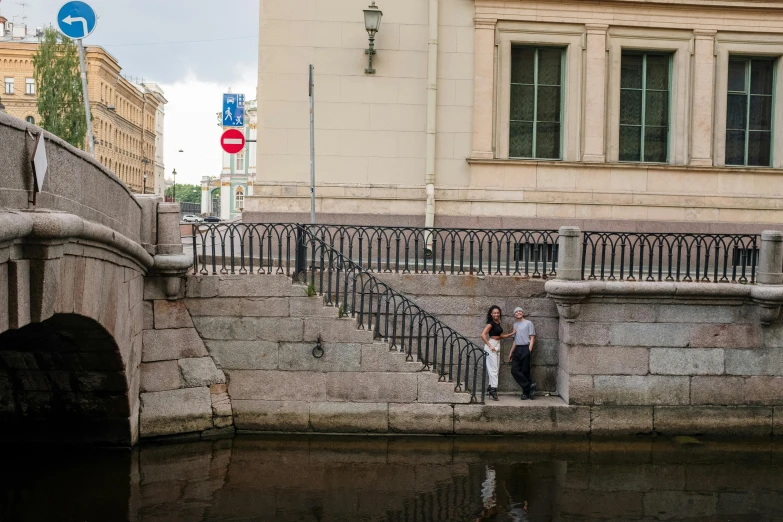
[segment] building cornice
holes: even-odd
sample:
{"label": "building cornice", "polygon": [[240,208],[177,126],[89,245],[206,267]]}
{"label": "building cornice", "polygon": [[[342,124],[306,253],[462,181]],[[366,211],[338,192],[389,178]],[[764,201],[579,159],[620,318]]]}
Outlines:
{"label": "building cornice", "polygon": [[[689,8],[719,8],[742,9],[783,9],[783,1],[779,0],[599,0],[537,0],[542,3],[565,4],[571,3],[579,5],[582,10],[587,10],[592,3],[598,6],[624,5],[680,7]],[[500,2],[505,7],[510,7],[515,3],[525,4],[527,0],[508,0],[501,2],[494,0],[475,0],[476,6],[489,7],[497,7]]]}

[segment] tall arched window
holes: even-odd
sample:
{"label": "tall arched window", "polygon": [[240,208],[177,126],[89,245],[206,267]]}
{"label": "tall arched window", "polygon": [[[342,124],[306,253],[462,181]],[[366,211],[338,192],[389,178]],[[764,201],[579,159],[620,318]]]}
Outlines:
{"label": "tall arched window", "polygon": [[235,209],[240,210],[240,209],[244,209],[244,190],[241,186],[236,189],[235,196]]}

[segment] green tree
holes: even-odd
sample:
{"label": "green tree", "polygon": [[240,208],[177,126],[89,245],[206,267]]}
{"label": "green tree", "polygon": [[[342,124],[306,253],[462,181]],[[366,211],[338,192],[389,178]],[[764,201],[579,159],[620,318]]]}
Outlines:
{"label": "green tree", "polygon": [[[201,185],[176,184],[176,202],[201,203]],[[173,192],[171,186],[165,190],[165,197],[170,198]]]}
{"label": "green tree", "polygon": [[73,42],[53,28],[49,27],[45,31],[43,39],[33,57],[34,73],[37,89],[37,109],[40,116],[40,127],[58,136],[76,147],[83,148],[87,129],[77,48]]}

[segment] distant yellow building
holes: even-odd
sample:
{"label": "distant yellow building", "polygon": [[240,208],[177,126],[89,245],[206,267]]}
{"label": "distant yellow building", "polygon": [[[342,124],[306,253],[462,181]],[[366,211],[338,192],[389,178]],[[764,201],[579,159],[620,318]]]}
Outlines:
{"label": "distant yellow building", "polygon": [[[86,46],[88,94],[91,104],[96,159],[116,174],[133,192],[162,193],[163,187],[156,187],[156,178],[162,180],[163,167],[161,151],[155,149],[163,144],[163,108],[167,102],[160,87],[151,83],[134,84],[120,75],[121,68],[117,60],[103,48],[96,46]],[[28,33],[26,27],[19,24],[13,25],[0,16],[0,76],[4,83],[0,96],[8,114],[39,124],[37,109],[37,95],[32,58],[38,47],[43,32]],[[89,148],[85,142],[84,150]]]}

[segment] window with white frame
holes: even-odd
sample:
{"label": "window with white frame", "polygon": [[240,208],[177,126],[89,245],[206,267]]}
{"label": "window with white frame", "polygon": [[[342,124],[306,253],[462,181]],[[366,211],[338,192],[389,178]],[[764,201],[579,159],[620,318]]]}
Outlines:
{"label": "window with white frame", "polygon": [[239,171],[243,171],[244,169],[244,160],[245,162],[244,152],[241,152],[236,155],[236,170]]}
{"label": "window with white frame", "polygon": [[728,75],[728,88],[726,122],[726,137],[725,164],[731,166],[771,166],[772,146],[773,93],[775,68],[773,60],[731,56],[729,60]]}
{"label": "window with white frame", "polygon": [[34,125],[35,124],[35,120],[33,116],[27,116],[25,119],[27,122]]}
{"label": "window with white frame", "polygon": [[649,162],[666,163],[668,158],[671,54],[635,52],[623,52],[621,60],[619,160],[630,162]]}
{"label": "window with white frame", "polygon": [[560,48],[520,46],[511,46],[511,77],[509,131],[509,157],[514,158],[547,159],[559,159],[563,156],[561,151],[564,50]]}
{"label": "window with white frame", "polygon": [[244,190],[241,186],[236,189],[235,196],[235,209],[239,210],[240,209],[244,209]]}
{"label": "window with white frame", "polygon": [[4,92],[6,94],[14,94],[14,78],[12,77],[5,77],[5,81],[4,83],[5,87]]}
{"label": "window with white frame", "polygon": [[26,78],[25,81],[25,94],[30,95],[35,95],[36,91],[34,78]]}

